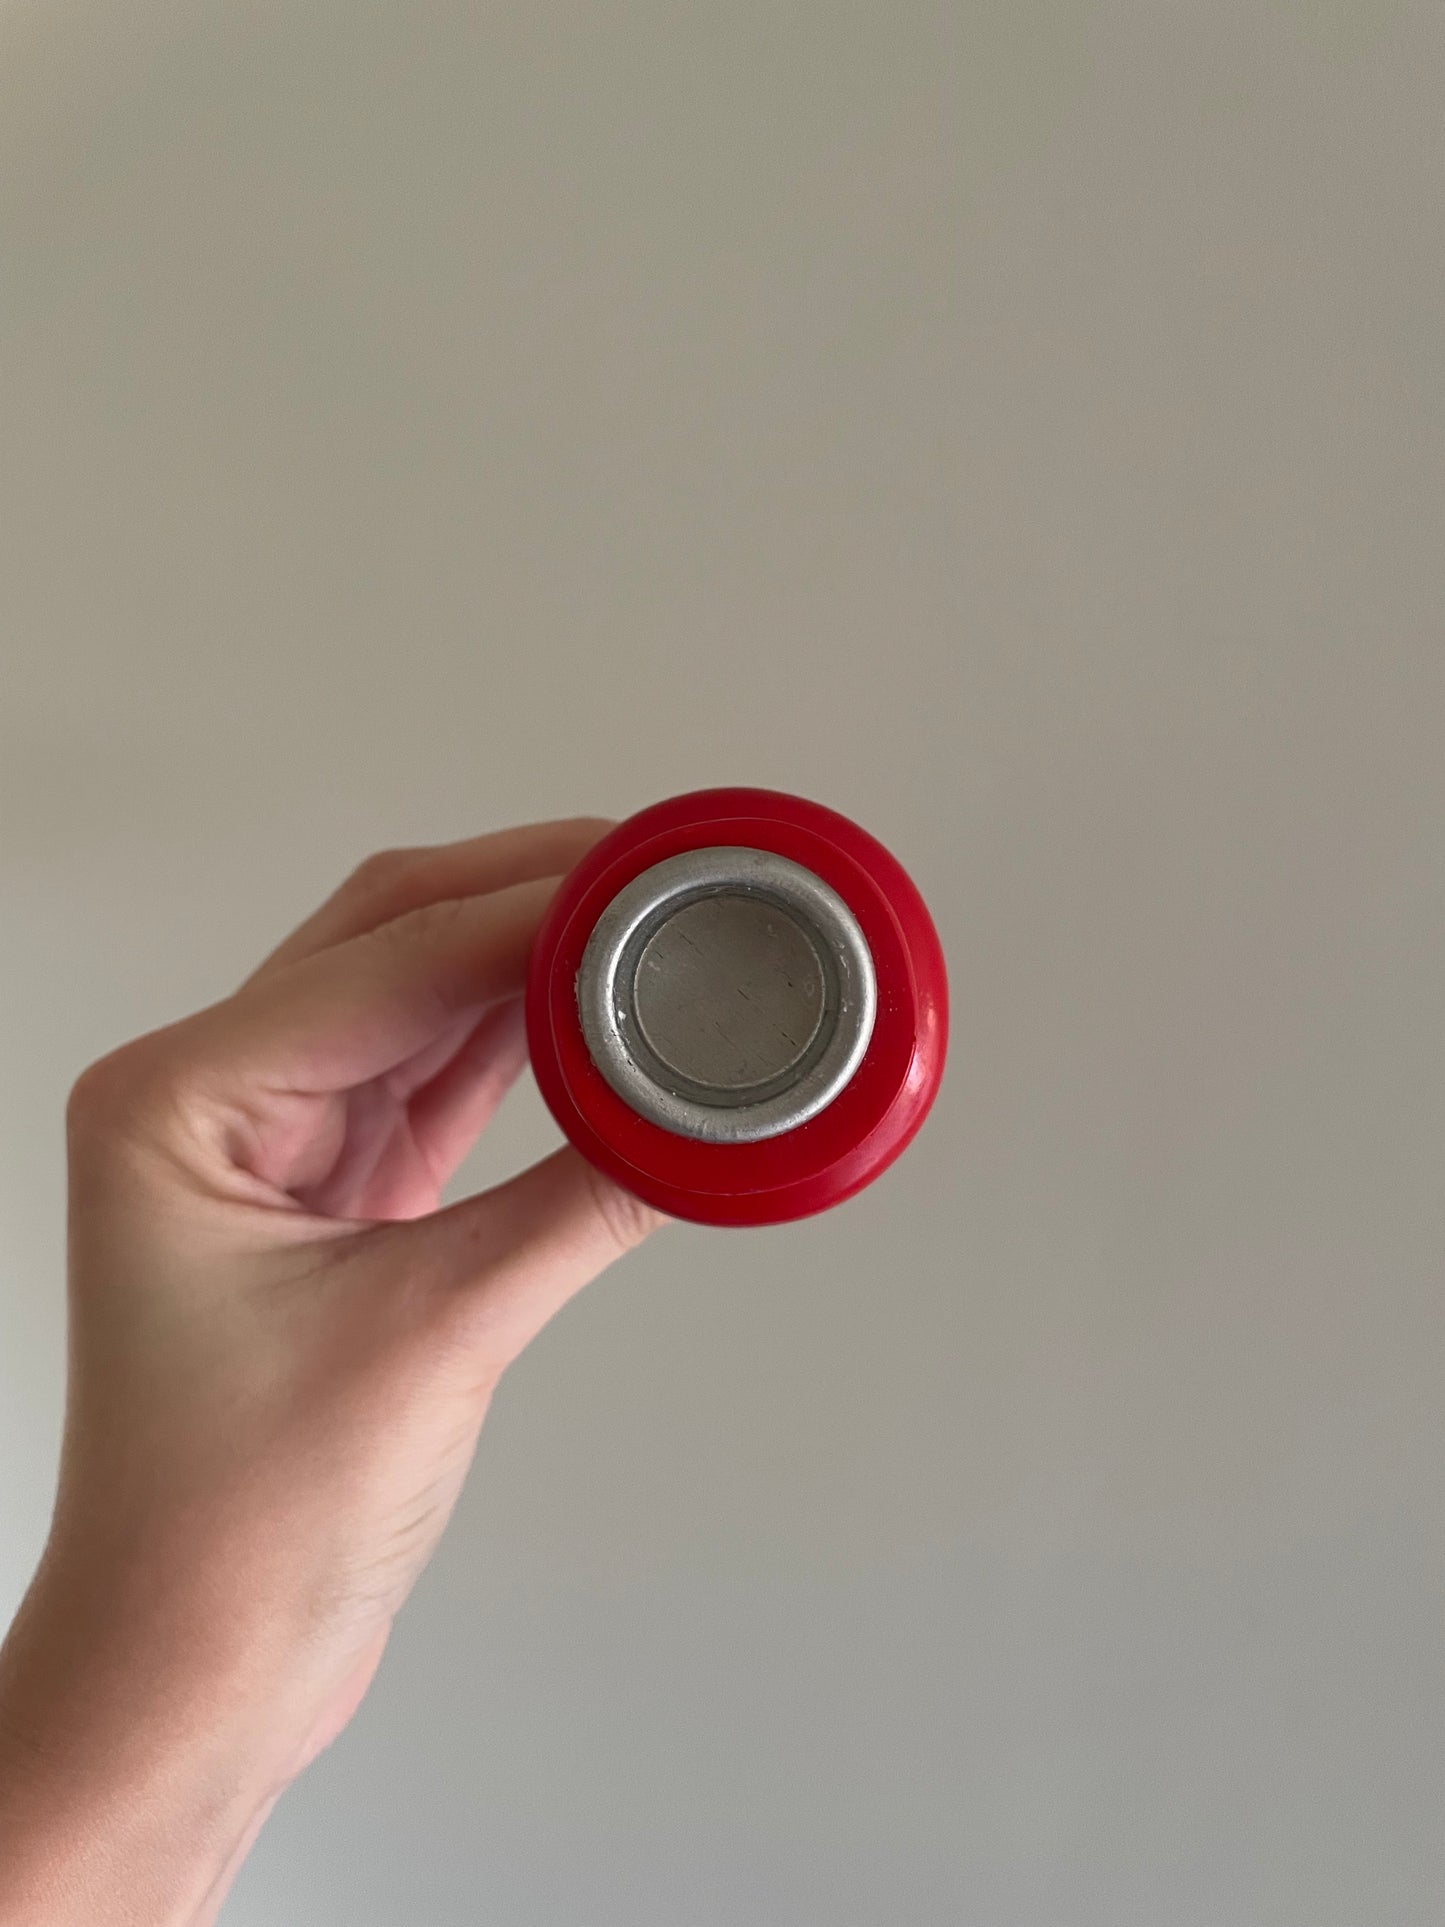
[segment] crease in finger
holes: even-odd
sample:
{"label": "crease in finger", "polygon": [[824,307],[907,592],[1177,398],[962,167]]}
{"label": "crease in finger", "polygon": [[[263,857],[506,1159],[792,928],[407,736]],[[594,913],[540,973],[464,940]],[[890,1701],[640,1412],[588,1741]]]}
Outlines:
{"label": "crease in finger", "polygon": [[578,817],[556,819],[397,853],[390,873],[368,884],[363,864],[277,946],[246,981],[251,984],[322,949],[334,947],[409,912],[446,899],[486,896],[522,883],[567,872],[613,824],[609,818]]}
{"label": "crease in finger", "polygon": [[520,997],[535,932],[559,879],[550,876],[477,898],[427,907],[297,963],[200,1014],[187,1028],[194,1081],[236,1097],[261,1092],[313,1095],[340,1092],[387,1073],[435,1045],[461,1015]]}

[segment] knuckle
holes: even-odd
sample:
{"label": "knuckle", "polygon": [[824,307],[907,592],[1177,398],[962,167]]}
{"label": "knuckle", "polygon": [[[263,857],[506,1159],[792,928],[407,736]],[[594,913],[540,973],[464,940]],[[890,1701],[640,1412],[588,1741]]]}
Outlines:
{"label": "knuckle", "polygon": [[66,1108],[67,1130],[72,1139],[85,1139],[114,1130],[153,1104],[164,1079],[159,1049],[151,1038],[141,1038],[118,1047],[87,1067],[72,1085]]}
{"label": "knuckle", "polygon": [[445,936],[467,923],[474,914],[473,902],[463,897],[448,897],[421,906],[411,914],[420,933]]}
{"label": "knuckle", "polygon": [[370,896],[389,889],[411,866],[414,859],[413,852],[406,848],[394,847],[373,852],[356,865],[347,880],[346,889],[357,895]]}
{"label": "knuckle", "polygon": [[396,943],[406,947],[419,945],[425,947],[435,941],[444,942],[457,930],[470,912],[466,899],[448,898],[418,906],[376,927],[372,934],[377,941],[386,944]]}

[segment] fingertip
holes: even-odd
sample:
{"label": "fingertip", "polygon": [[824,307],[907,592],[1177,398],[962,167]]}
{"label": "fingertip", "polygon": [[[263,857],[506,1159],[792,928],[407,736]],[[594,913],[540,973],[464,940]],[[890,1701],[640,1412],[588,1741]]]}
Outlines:
{"label": "fingertip", "polygon": [[570,1145],[560,1156],[569,1156],[580,1169],[580,1180],[588,1191],[601,1230],[615,1246],[619,1257],[636,1248],[672,1220],[588,1162]]}
{"label": "fingertip", "polygon": [[665,1217],[590,1163],[571,1144],[562,1146],[488,1194],[496,1210],[505,1214],[516,1237],[538,1244],[584,1251],[597,1270],[637,1247],[666,1221]]}

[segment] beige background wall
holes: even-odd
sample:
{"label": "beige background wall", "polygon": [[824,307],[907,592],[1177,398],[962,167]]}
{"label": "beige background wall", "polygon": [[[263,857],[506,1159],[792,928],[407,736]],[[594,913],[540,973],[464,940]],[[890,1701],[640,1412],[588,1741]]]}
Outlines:
{"label": "beige background wall", "polygon": [[[753,1236],[674,1231],[569,1310],[505,1384],[462,1510],[356,1726],[278,1813],[230,1903],[227,1927],[894,1927],[1424,1927],[1445,1918],[1445,861],[1445,9],[1423,0],[892,0],[343,5],[337,0],[0,0],[0,1611],[15,1603],[44,1533],[61,1397],[61,1102],[72,1074],[108,1044],[220,993],[366,850],[575,809],[621,811],[700,781],[765,781],[828,799],[893,843],[935,903],[957,987],[956,1056],[934,1125],[886,1183],[827,1220]],[[530,1091],[468,1174],[480,1181],[552,1142]]]}

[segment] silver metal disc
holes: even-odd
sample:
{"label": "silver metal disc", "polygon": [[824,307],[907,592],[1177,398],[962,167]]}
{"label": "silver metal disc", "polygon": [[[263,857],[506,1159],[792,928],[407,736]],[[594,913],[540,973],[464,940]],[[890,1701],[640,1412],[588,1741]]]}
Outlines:
{"label": "silver metal disc", "polygon": [[808,869],[769,852],[726,846],[686,852],[656,865],[626,886],[598,918],[576,979],[579,1013],[590,1055],[607,1082],[637,1113],[680,1135],[715,1142],[754,1142],[797,1127],[829,1104],[853,1076],[866,1050],[876,1014],[876,981],[871,954],[855,918],[834,890]]}

